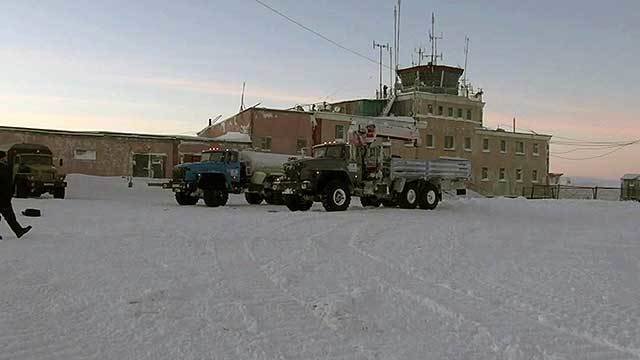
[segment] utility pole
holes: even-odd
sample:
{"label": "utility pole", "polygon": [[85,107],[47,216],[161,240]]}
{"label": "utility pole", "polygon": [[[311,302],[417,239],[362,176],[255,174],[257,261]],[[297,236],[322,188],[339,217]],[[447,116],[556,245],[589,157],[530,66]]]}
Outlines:
{"label": "utility pole", "polygon": [[400,43],[400,39],[401,17],[401,0],[398,0],[397,9],[397,22],[396,43],[395,47],[396,55],[396,70],[398,69],[399,65]]}
{"label": "utility pole", "polygon": [[[396,61],[392,61],[391,66],[394,70],[391,71],[397,70],[397,65],[398,61],[397,56],[397,46],[398,48],[397,39],[397,24],[398,20],[397,13],[397,6],[394,6],[394,23],[393,44],[393,51],[391,51],[392,57],[394,57]],[[392,90],[395,94],[395,87],[396,81],[395,77],[392,77]]]}
{"label": "utility pole", "polygon": [[385,50],[389,51],[390,47],[388,43],[385,45],[373,41],[373,48],[375,51],[375,48],[379,48],[380,52],[379,59],[379,98],[382,98],[382,94],[383,94],[382,90],[383,76],[383,50]]}

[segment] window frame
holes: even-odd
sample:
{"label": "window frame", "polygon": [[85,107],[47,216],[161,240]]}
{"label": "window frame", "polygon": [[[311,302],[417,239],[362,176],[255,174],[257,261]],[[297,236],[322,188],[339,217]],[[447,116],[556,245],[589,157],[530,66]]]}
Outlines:
{"label": "window frame", "polygon": [[454,118],[452,117],[454,117],[454,108],[452,107],[448,107],[448,117]]}
{"label": "window frame", "polygon": [[[471,153],[473,144],[472,139],[471,137],[464,137],[464,150]],[[467,141],[468,139],[468,144],[469,146],[467,148]]]}
{"label": "window frame", "polygon": [[540,155],[539,146],[539,142],[538,144],[537,142],[532,144],[532,155],[534,156],[538,156]]}
{"label": "window frame", "polygon": [[[451,151],[455,150],[455,136],[451,135],[445,135],[444,138],[444,150]],[[451,139],[451,145],[453,146],[449,147],[447,145],[447,139]]]}
{"label": "window frame", "polygon": [[438,114],[439,116],[443,116],[444,114],[444,107],[442,106],[438,106]]}
{"label": "window frame", "polygon": [[471,109],[467,109],[466,118],[466,120],[472,120],[472,113]]}
{"label": "window frame", "polygon": [[[346,126],[343,124],[336,124],[334,130],[334,139],[337,140],[346,140]],[[338,137],[338,130],[339,128],[343,130],[341,130],[342,136],[340,137]]]}
{"label": "window frame", "polygon": [[272,149],[272,137],[270,136],[263,136],[265,137],[261,137],[261,142],[260,146],[263,151],[269,151],[269,153]]}
{"label": "window frame", "polygon": [[[508,153],[508,145],[506,140],[500,140],[500,152],[504,154]],[[503,144],[504,146],[504,151],[503,148]]]}
{"label": "window frame", "polygon": [[[425,147],[431,149],[435,149],[435,136],[432,134],[426,134],[425,137]],[[429,145],[429,139],[431,139],[431,145]]]}
{"label": "window frame", "polygon": [[[515,141],[516,145],[515,154],[518,155],[524,155],[526,154],[525,149],[525,145],[524,141]],[[519,151],[519,148],[521,144],[522,151]]]}
{"label": "window frame", "polygon": [[489,168],[487,167],[482,167],[481,170],[481,181],[488,182],[486,181],[490,181],[489,172]]}
{"label": "window frame", "polygon": [[498,177],[498,181],[501,182],[507,182],[506,169],[507,168],[499,168]]}
{"label": "window frame", "polygon": [[515,176],[516,182],[521,183],[524,181],[524,176],[523,169],[521,168],[516,168],[515,171]]}
{"label": "window frame", "polygon": [[[489,153],[490,151],[490,139],[485,137],[482,142],[482,152]],[[486,148],[485,146],[486,143]]]}
{"label": "window frame", "polygon": [[463,110],[462,108],[458,108],[456,113],[457,117],[458,118],[462,119],[463,117]]}
{"label": "window frame", "polygon": [[536,169],[532,169],[532,178],[531,182],[533,183],[537,183],[539,182],[538,175],[539,177],[538,170]]}

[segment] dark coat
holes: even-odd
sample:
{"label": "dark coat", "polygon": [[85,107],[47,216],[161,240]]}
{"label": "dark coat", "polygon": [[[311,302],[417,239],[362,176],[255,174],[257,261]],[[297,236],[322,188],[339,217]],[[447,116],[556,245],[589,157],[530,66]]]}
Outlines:
{"label": "dark coat", "polygon": [[0,160],[0,208],[10,207],[11,203],[11,199],[13,194],[12,177],[11,171],[8,165],[4,160]]}

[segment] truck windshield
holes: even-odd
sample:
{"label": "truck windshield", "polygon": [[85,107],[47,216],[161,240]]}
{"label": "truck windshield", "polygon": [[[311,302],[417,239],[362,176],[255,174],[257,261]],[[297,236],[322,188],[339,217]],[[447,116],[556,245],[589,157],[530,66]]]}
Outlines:
{"label": "truck windshield", "polygon": [[330,158],[341,159],[345,157],[344,149],[345,147],[341,145],[337,146],[326,146],[314,148],[313,155],[314,158]]}
{"label": "truck windshield", "polygon": [[42,155],[37,155],[33,154],[35,155],[21,155],[20,158],[19,162],[22,164],[29,165],[52,165],[52,159],[50,156]]}
{"label": "truck windshield", "polygon": [[207,152],[202,154],[201,162],[210,161],[220,162],[224,161],[225,157],[225,152]]}

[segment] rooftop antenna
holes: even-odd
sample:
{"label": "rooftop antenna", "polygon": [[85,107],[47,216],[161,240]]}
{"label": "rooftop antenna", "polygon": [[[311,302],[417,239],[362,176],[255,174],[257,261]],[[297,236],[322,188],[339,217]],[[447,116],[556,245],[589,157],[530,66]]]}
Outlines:
{"label": "rooftop antenna", "polygon": [[465,52],[464,72],[463,83],[465,86],[466,87],[467,86],[466,82],[467,78],[467,68],[469,49],[469,44],[470,40],[468,36],[465,36],[465,48],[464,52]]}
{"label": "rooftop antenna", "polygon": [[443,39],[443,35],[441,32],[440,36],[436,36],[435,33],[435,15],[432,11],[432,19],[431,29],[429,33],[429,39],[431,43],[432,48],[431,57],[431,64],[433,65],[437,65],[437,61],[439,57],[443,61],[443,57],[442,53],[438,54],[437,41]]}
{"label": "rooftop antenna", "polygon": [[394,5],[394,18],[393,47],[393,51],[391,51],[392,60],[390,66],[392,75],[390,79],[391,85],[392,86],[391,91],[395,94],[396,81],[393,75],[397,69],[397,26],[398,19],[397,12],[397,6]]}
{"label": "rooftop antenna", "polygon": [[373,49],[378,48],[380,49],[379,67],[380,71],[379,78],[379,91],[380,97],[378,98],[383,98],[383,84],[382,86],[383,80],[383,50],[385,50],[390,51],[390,47],[388,43],[386,44],[376,43],[374,39],[373,44]]}
{"label": "rooftop antenna", "polygon": [[241,97],[240,112],[244,111],[244,103],[245,87],[246,83],[244,82],[243,81],[243,85]]}
{"label": "rooftop antenna", "polygon": [[399,63],[400,43],[400,38],[401,18],[401,0],[398,0],[397,9],[397,23],[396,44],[395,48],[396,54],[396,69],[398,69]]}

